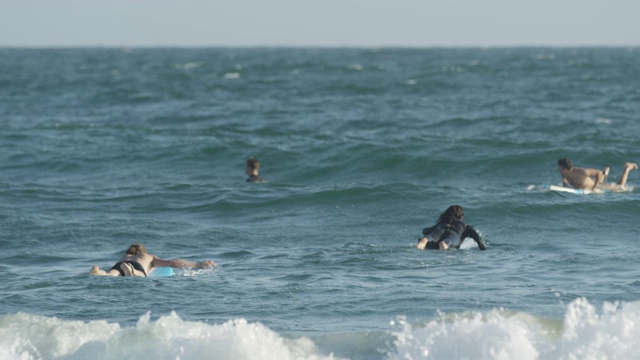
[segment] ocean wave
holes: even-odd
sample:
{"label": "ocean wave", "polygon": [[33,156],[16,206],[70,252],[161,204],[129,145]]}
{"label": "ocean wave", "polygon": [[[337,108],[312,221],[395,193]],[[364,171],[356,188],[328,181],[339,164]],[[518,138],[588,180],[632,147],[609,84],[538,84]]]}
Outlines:
{"label": "ocean wave", "polygon": [[56,318],[23,313],[0,317],[0,357],[9,360],[74,358],[72,359],[143,359],[147,358],[166,359],[284,359],[335,359],[334,355],[321,355],[311,340],[305,337],[290,339],[280,335],[259,323],[250,323],[243,319],[232,320],[218,325],[210,325],[206,323],[184,321],[174,312],[155,321],[150,321],[150,314],[143,315],[134,327],[122,327],[118,324],[102,320],[86,322],[64,320]]}
{"label": "ocean wave", "polygon": [[527,313],[516,313],[503,310],[494,310],[487,313],[470,312],[461,314],[443,314],[439,319],[418,325],[411,325],[401,319],[397,323],[401,329],[395,333],[396,339],[393,350],[388,359],[460,359],[464,358],[485,359],[629,359],[638,358],[637,351],[639,343],[640,328],[635,326],[640,318],[640,302],[628,303],[604,303],[600,312],[584,298],[578,298],[568,305],[563,321],[537,317]]}
{"label": "ocean wave", "polygon": [[101,320],[84,322],[24,313],[0,316],[0,356],[4,359],[129,359],[154,357],[160,359],[342,359],[476,359],[637,359],[637,349],[640,344],[640,302],[622,303],[604,303],[600,311],[584,298],[578,298],[568,305],[563,320],[538,317],[528,313],[497,309],[487,312],[441,313],[437,319],[411,324],[402,316],[390,322],[391,329],[384,334],[363,331],[333,336],[328,335],[292,337],[281,334],[258,322],[253,323],[241,318],[218,324],[182,320],[175,312],[152,321],[149,313],[142,315],[135,326],[127,327]]}

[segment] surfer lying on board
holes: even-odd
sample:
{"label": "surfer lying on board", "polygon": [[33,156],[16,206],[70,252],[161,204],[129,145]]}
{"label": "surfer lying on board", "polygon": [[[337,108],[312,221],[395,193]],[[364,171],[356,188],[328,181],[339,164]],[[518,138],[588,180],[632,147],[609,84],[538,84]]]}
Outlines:
{"label": "surfer lying on board", "polygon": [[486,246],[485,242],[471,225],[466,225],[463,223],[464,211],[462,207],[458,205],[452,205],[443,212],[434,226],[423,229],[423,237],[419,239],[417,248],[421,250],[426,249],[435,249],[446,250],[451,247],[454,248],[459,248],[462,243],[466,238],[470,237],[477,243],[480,250],[485,250]]}
{"label": "surfer lying on board", "polygon": [[571,160],[567,158],[558,160],[559,171],[562,177],[563,185],[585,190],[593,190],[599,187],[601,188],[613,190],[623,190],[626,186],[628,175],[631,170],[637,170],[638,168],[637,164],[628,162],[625,165],[623,173],[617,183],[609,183],[605,182],[611,168],[607,167],[602,171],[597,169],[589,168],[582,168],[574,167]]}
{"label": "surfer lying on board", "polygon": [[170,260],[163,260],[154,255],[148,254],[145,245],[134,243],[129,248],[124,256],[108,271],[102,270],[97,266],[93,266],[88,275],[111,276],[139,276],[146,277],[154,267],[161,267],[184,268],[188,267],[205,268],[210,268],[216,266],[216,263],[210,260],[195,262],[180,259]]}

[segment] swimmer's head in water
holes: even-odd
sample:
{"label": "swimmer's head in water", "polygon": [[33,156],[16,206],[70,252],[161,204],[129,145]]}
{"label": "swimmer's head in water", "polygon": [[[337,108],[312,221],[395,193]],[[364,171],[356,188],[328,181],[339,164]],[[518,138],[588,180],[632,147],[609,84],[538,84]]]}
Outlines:
{"label": "swimmer's head in water", "polygon": [[127,255],[133,255],[146,254],[147,252],[147,250],[145,246],[141,244],[137,243],[133,243],[135,244],[131,244],[127,251]]}
{"label": "swimmer's head in water", "polygon": [[254,173],[255,170],[256,174],[260,167],[260,163],[258,159],[254,157],[251,157],[247,159],[246,164],[247,173],[250,175]]}
{"label": "swimmer's head in water", "polygon": [[462,221],[464,217],[464,211],[462,207],[458,205],[452,205],[444,211],[440,216],[438,222],[442,222],[450,224],[454,221],[457,220]]}
{"label": "swimmer's head in water", "polygon": [[573,168],[571,160],[567,158],[563,158],[558,160],[558,165],[564,169],[569,170],[570,170]]}

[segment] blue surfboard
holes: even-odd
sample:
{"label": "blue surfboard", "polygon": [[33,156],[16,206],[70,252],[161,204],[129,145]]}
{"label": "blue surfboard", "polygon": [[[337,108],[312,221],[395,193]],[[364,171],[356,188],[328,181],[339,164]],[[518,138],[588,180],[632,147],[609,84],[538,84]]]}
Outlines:
{"label": "blue surfboard", "polygon": [[150,272],[147,277],[167,277],[174,276],[174,273],[173,268],[169,267],[154,267]]}

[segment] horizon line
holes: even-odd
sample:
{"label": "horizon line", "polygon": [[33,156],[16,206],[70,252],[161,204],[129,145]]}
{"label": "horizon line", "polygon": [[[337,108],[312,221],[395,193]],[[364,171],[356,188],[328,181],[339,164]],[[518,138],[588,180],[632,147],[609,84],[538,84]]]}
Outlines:
{"label": "horizon line", "polygon": [[640,48],[640,44],[630,44],[626,45],[620,44],[614,45],[592,44],[568,44],[560,45],[556,44],[552,45],[546,44],[533,45],[515,44],[489,45],[288,45],[284,44],[278,45],[177,45],[173,44],[127,45],[109,44],[105,45],[95,44],[94,45],[84,44],[22,45],[0,44],[0,49],[71,49],[92,48],[115,49],[171,49],[169,48],[188,49],[224,48],[233,49],[255,49],[259,48],[264,49],[436,49],[440,48],[445,49],[496,49],[519,48],[552,48],[556,49],[567,48]]}

